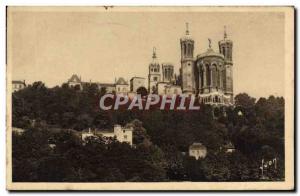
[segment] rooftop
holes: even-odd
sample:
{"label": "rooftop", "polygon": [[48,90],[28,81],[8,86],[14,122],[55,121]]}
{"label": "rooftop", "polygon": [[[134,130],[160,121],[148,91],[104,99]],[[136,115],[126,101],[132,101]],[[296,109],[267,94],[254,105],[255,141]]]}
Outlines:
{"label": "rooftop", "polygon": [[207,51],[201,54],[197,55],[197,59],[207,57],[216,56],[214,57],[219,57],[224,59],[224,55],[216,52],[213,52],[215,51],[211,48],[210,47]]}
{"label": "rooftop", "polygon": [[74,73],[68,81],[69,82],[81,82],[81,80],[79,76],[75,74]]}
{"label": "rooftop", "polygon": [[25,82],[25,80],[21,81],[22,80],[12,80],[12,84],[22,84],[26,85]]}
{"label": "rooftop", "polygon": [[116,85],[128,85],[128,84],[123,77],[121,77],[117,80]]}

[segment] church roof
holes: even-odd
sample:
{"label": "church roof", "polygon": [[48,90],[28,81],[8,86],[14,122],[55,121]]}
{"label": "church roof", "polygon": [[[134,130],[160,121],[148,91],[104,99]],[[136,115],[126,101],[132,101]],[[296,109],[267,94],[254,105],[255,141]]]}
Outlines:
{"label": "church roof", "polygon": [[76,82],[80,83],[81,81],[81,79],[77,76],[79,75],[73,74],[69,80],[67,81],[70,82]]}
{"label": "church roof", "polygon": [[117,80],[116,85],[128,85],[128,84],[123,77],[121,77]]}
{"label": "church roof", "polygon": [[197,59],[205,57],[214,56],[222,58],[224,58],[224,55],[216,52],[213,52],[215,51],[211,48],[210,47],[207,51],[201,54],[197,55]]}

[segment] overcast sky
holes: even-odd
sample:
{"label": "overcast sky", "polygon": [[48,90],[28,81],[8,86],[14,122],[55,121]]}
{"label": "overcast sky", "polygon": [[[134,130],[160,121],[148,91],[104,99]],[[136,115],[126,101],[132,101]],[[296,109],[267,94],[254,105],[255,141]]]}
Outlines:
{"label": "overcast sky", "polygon": [[17,80],[26,80],[27,84],[36,81],[44,81],[48,87],[59,85],[68,80],[72,74],[79,74],[84,81],[105,82],[114,82],[115,77],[123,77],[129,81],[131,77],[136,76],[147,77],[148,66],[151,61],[153,46],[156,48],[159,63],[168,62],[173,63],[177,74],[180,66],[180,38],[185,32],[185,23],[189,21],[190,33],[195,41],[195,55],[205,52],[208,47],[208,38],[212,39],[212,48],[218,52],[218,41],[223,39],[223,25],[227,26],[228,38],[233,41],[233,71],[234,93],[246,92],[250,95],[258,98],[262,96],[266,97],[272,94],[278,96],[284,96],[284,14],[277,12],[177,12],[105,12],[99,7],[100,12],[96,9],[80,11],[74,7],[72,11],[55,10],[49,11],[21,11],[17,9],[8,11],[9,55],[8,63],[12,66],[12,79]]}

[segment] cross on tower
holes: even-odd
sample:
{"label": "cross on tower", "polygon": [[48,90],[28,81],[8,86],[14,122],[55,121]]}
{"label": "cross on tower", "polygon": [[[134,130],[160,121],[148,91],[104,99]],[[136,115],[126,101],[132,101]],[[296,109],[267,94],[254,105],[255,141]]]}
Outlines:
{"label": "cross on tower", "polygon": [[189,24],[190,23],[186,22],[186,35],[189,35],[189,30],[188,27],[189,29]]}
{"label": "cross on tower", "polygon": [[153,59],[156,58],[156,47],[153,47],[153,56],[152,57]]}

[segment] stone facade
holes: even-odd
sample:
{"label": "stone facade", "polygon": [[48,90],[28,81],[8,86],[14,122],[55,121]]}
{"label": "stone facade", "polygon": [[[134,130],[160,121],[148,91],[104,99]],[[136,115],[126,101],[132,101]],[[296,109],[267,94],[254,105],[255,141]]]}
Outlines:
{"label": "stone facade", "polygon": [[132,79],[131,77],[130,84],[130,92],[132,92],[136,93],[138,88],[143,87],[145,87],[145,78],[139,77],[133,77]]}
{"label": "stone facade", "polygon": [[217,52],[214,51],[211,46],[211,41],[209,38],[209,47],[206,52],[200,54],[195,58],[193,57],[194,41],[190,36],[187,28],[186,35],[180,40],[181,48],[181,84],[183,93],[191,94],[196,94],[200,98],[200,102],[205,104],[222,105],[228,105],[233,104],[233,86],[232,65],[233,67],[232,58],[232,50],[233,42],[227,38],[226,30],[224,32],[224,39],[219,42],[219,51]]}
{"label": "stone facade", "polygon": [[186,35],[180,39],[181,53],[181,79],[182,85],[181,83],[182,88],[182,92],[186,94],[194,94],[195,92],[195,72],[195,68],[194,63],[195,65],[194,58],[194,41],[190,35],[189,32],[188,27],[188,23],[187,26]]}
{"label": "stone facade", "polygon": [[162,74],[163,78],[162,81],[165,82],[171,83],[175,81],[174,74],[174,66],[170,63],[163,63],[162,66]]}
{"label": "stone facade", "polygon": [[156,87],[157,83],[161,81],[160,67],[160,63],[159,65],[156,54],[156,49],[154,48],[153,50],[152,61],[149,65],[148,84],[148,92],[151,93],[155,93],[156,91]]}
{"label": "stone facade", "polygon": [[129,85],[127,81],[125,81],[125,79],[121,77],[116,81],[115,85],[116,93],[117,94],[126,96],[129,91]]}
{"label": "stone facade", "polygon": [[88,137],[96,137],[100,136],[104,139],[109,139],[107,140],[114,138],[120,142],[122,143],[123,142],[128,143],[131,147],[133,144],[133,129],[131,128],[126,128],[116,124],[114,127],[113,131],[109,130],[91,130],[90,128],[86,131],[87,130],[82,131],[81,138],[84,142]]}
{"label": "stone facade", "polygon": [[163,82],[159,82],[157,85],[157,94],[160,95],[166,95],[170,96],[174,95],[178,95],[182,94],[181,86],[172,84],[173,83]]}

